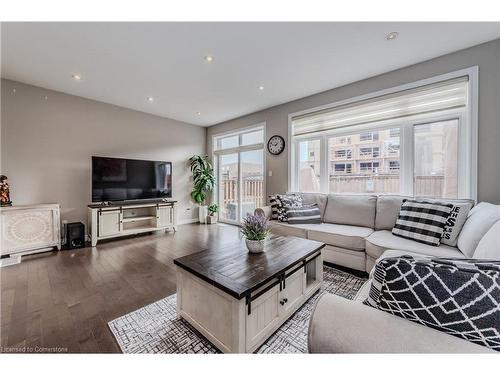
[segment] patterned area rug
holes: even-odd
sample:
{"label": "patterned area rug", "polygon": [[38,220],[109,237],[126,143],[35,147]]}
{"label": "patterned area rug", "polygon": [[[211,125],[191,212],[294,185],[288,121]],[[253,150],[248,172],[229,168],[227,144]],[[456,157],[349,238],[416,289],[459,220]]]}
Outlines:
{"label": "patterned area rug", "polygon": [[[172,295],[109,322],[108,324],[121,349],[125,353],[169,353],[173,354],[190,353],[219,353],[219,351],[187,322],[176,317],[176,295]],[[258,349],[256,353],[307,353],[307,336],[309,319],[313,308],[318,298],[325,293],[332,293],[352,300],[366,279],[329,267],[324,265],[324,280],[323,287],[315,294],[292,316]]]}

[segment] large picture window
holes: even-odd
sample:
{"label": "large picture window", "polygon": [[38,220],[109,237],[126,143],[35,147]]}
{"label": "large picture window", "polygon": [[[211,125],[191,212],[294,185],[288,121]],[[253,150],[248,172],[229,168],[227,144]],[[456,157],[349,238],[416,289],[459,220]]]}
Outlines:
{"label": "large picture window", "polygon": [[476,138],[472,115],[471,74],[455,74],[453,78],[439,79],[399,91],[329,108],[291,116],[291,169],[290,190],[308,192],[401,194],[420,197],[475,198],[475,182]]}

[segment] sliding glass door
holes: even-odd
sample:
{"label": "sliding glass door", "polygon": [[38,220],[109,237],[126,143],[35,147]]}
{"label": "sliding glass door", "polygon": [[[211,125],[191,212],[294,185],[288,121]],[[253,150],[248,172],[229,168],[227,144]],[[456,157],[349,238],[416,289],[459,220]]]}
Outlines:
{"label": "sliding glass door", "polygon": [[220,208],[219,215],[219,221],[238,224],[248,213],[253,213],[256,208],[265,204],[264,167],[264,153],[263,146],[264,132],[263,127],[259,126],[239,133],[234,133],[227,135],[214,137],[214,158],[217,171],[217,202]]}
{"label": "sliding glass door", "polygon": [[245,217],[248,213],[253,214],[255,208],[264,206],[264,193],[263,185],[264,181],[263,150],[253,150],[253,151],[240,152],[241,186],[241,218]]}
{"label": "sliding glass door", "polygon": [[239,153],[229,154],[219,155],[217,164],[218,168],[218,195],[219,199],[218,203],[220,208],[219,219],[223,221],[236,222],[238,218],[239,204]]}

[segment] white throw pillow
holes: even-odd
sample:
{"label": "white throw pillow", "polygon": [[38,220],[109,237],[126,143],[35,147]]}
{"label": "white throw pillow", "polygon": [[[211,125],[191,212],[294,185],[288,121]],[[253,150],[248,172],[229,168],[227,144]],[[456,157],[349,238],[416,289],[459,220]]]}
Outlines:
{"label": "white throw pillow", "polygon": [[457,246],[458,238],[463,226],[467,219],[469,213],[474,203],[468,202],[458,203],[450,202],[454,205],[446,222],[443,234],[441,238],[441,243],[451,246]]}
{"label": "white throw pillow", "polygon": [[483,237],[480,241],[474,253],[473,258],[478,259],[485,259],[500,260],[500,221],[497,221]]}
{"label": "white throw pillow", "polygon": [[471,210],[458,238],[458,248],[467,257],[472,257],[476,248],[483,237],[489,230],[500,218],[500,205],[495,205],[485,202],[481,202]]}

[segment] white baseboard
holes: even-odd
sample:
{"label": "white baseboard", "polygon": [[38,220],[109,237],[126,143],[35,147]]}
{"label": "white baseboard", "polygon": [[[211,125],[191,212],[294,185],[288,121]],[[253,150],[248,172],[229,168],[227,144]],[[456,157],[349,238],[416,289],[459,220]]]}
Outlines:
{"label": "white baseboard", "polygon": [[178,225],[183,225],[188,224],[195,223],[199,222],[199,219],[195,219],[197,218],[193,219],[183,219],[178,221]]}

